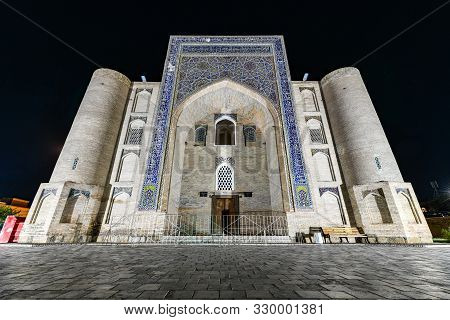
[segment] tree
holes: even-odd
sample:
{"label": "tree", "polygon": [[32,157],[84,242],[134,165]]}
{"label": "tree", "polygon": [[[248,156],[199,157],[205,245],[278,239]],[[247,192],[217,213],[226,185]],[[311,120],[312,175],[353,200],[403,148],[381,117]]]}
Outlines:
{"label": "tree", "polygon": [[11,207],[3,205],[0,205],[0,223],[3,223],[6,219],[7,216],[11,215],[15,215],[21,212],[19,211],[21,210],[13,209]]}

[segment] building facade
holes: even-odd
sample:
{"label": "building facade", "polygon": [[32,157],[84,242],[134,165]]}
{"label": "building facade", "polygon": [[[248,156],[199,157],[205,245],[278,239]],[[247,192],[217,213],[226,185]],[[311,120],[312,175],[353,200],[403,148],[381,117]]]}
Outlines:
{"label": "building facade", "polygon": [[296,232],[308,232],[309,227],[355,226],[377,237],[379,242],[397,242],[424,243],[431,242],[431,235],[411,184],[404,181],[359,71],[354,68],[343,68],[330,73],[320,81],[291,81],[283,39],[279,36],[226,37],[171,36],[161,82],[132,82],[125,76],[113,70],[101,69],[94,72],[49,182],[41,184],[32,205],[19,242],[149,242],[183,238],[195,241],[209,241],[216,236],[242,241],[266,237],[293,242]]}

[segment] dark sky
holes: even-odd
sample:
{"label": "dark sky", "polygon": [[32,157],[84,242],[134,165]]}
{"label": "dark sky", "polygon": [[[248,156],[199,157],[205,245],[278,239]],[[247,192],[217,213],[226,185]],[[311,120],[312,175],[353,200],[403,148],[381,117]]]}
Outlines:
{"label": "dark sky", "polygon": [[[254,4],[238,1],[209,1],[205,3],[185,1],[178,5],[173,1],[121,1],[116,4],[111,1],[5,1],[102,66],[114,69],[138,82],[140,74],[145,74],[148,81],[160,81],[170,34],[209,35],[284,34],[292,79],[301,80],[304,73],[309,71],[311,80],[320,80],[325,74],[338,68],[351,65],[365,55],[421,18],[446,1],[345,1],[291,1],[284,3],[279,0]],[[40,183],[48,181],[92,73],[97,67],[0,3],[0,26],[2,43],[0,54],[1,71],[0,76],[2,145],[0,159],[0,197],[21,197],[32,199]],[[432,197],[429,180],[437,180],[442,188],[450,187],[449,121],[450,117],[450,8],[449,4],[362,62],[357,65],[363,76],[405,179],[413,183],[420,201]]]}

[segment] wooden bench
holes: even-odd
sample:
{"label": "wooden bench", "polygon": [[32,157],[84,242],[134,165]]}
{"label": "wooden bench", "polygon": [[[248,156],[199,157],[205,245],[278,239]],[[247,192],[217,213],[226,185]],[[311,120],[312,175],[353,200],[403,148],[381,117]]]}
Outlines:
{"label": "wooden bench", "polygon": [[340,238],[340,242],[342,243],[344,238],[349,244],[349,238],[354,238],[356,243],[356,239],[361,239],[361,241],[365,241],[366,243],[370,243],[367,235],[363,233],[361,233],[359,229],[355,227],[323,227],[323,232],[331,237],[332,236],[338,237]]}

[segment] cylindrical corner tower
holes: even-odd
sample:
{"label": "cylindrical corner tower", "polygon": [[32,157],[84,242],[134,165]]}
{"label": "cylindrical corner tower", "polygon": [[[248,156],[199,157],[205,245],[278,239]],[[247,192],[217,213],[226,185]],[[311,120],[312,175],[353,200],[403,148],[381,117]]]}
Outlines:
{"label": "cylindrical corner tower", "polygon": [[339,158],[347,187],[383,181],[403,182],[403,179],[381,124],[358,69],[354,68],[342,68],[328,74],[321,80],[321,84],[331,127]]}
{"label": "cylindrical corner tower", "polygon": [[49,182],[61,182],[65,181],[93,185],[104,185],[106,181],[121,124],[131,81],[127,77],[115,71],[108,69],[99,69],[94,72],[64,145]]}

